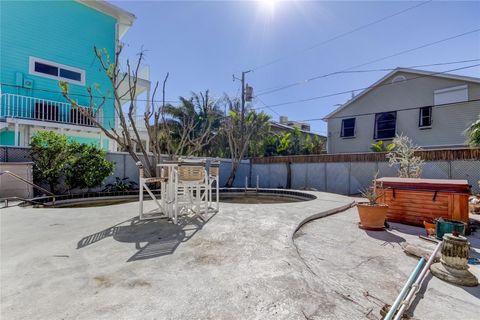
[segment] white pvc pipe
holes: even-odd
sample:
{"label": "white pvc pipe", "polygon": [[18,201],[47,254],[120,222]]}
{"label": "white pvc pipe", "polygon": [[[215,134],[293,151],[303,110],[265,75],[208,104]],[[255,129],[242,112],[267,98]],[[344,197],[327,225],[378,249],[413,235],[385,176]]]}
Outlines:
{"label": "white pvc pipe", "polygon": [[442,246],[442,242],[440,242],[431,254],[426,264],[415,282],[412,286],[411,289],[405,298],[403,302],[394,319],[395,320],[400,320],[404,312],[407,310],[416,294],[419,290],[422,282],[429,272],[430,266],[433,262],[438,252]]}
{"label": "white pvc pipe", "polygon": [[422,270],[423,266],[426,260],[422,257],[418,262],[415,268],[412,272],[400,293],[395,300],[387,314],[384,318],[384,320],[391,320],[396,312],[400,304],[404,299],[404,298],[414,282],[418,277],[420,270]]}

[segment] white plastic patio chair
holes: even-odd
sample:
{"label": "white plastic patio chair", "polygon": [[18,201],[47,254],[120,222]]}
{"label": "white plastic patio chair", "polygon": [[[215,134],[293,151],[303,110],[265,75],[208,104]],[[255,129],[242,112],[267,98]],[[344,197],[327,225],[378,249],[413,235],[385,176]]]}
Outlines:
{"label": "white plastic patio chair", "polygon": [[213,208],[217,213],[219,210],[219,181],[220,175],[219,177],[220,169],[219,171],[220,162],[218,161],[211,161],[209,167],[209,191],[208,189],[209,197],[209,208],[212,208],[213,202],[213,186],[211,185],[215,184],[216,204],[215,208]]}
{"label": "white plastic patio chair", "polygon": [[205,168],[205,162],[185,162],[181,161],[174,171],[175,208],[175,215],[178,216],[183,211],[192,212],[201,219],[205,221],[205,215],[208,210],[208,199],[209,189],[208,184],[209,180]]}

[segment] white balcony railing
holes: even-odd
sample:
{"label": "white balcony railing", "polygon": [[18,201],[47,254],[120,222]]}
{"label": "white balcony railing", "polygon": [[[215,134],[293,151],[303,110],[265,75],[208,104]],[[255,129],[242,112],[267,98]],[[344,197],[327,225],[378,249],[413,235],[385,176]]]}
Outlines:
{"label": "white balcony railing", "polygon": [[[13,94],[1,94],[0,111],[0,118],[16,118],[40,121],[86,126],[94,126],[93,122],[81,112],[68,103],[32,97]],[[96,118],[100,123],[100,112],[97,112]]]}

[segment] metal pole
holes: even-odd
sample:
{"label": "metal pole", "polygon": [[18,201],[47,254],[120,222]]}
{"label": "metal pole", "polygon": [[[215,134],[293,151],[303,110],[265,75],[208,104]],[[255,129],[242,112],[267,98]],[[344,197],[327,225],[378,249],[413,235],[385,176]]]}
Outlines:
{"label": "metal pole", "polygon": [[408,292],[412,285],[416,279],[423,266],[426,260],[422,257],[417,264],[415,268],[409,277],[403,288],[390,308],[389,312],[387,314],[384,318],[384,320],[390,320],[392,319],[401,303],[402,303],[405,296]]}
{"label": "metal pole", "polygon": [[443,242],[440,242],[431,254],[428,260],[417,279],[409,292],[402,303],[394,319],[395,320],[400,320],[403,314],[407,309],[410,305],[414,297],[420,288],[422,282],[425,278],[429,272],[430,265],[432,264],[439,250],[441,249]]}
{"label": "metal pole", "polygon": [[243,142],[244,124],[244,119],[245,99],[245,76],[246,72],[242,72],[241,77],[241,144],[239,145],[243,146]]}
{"label": "metal pole", "polygon": [[245,75],[253,70],[249,70],[247,71],[243,71],[242,70],[240,79],[233,75],[233,80],[240,80],[241,82],[241,124],[240,122],[241,130],[241,146],[243,146],[244,140],[243,134],[244,132],[244,122],[245,118],[244,116],[246,99],[245,98]]}

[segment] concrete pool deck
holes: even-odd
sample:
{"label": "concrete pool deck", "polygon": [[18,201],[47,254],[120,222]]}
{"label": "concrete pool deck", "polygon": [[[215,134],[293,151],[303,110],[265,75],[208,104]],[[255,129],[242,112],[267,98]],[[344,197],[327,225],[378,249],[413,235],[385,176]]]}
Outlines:
{"label": "concrete pool deck", "polygon": [[[373,310],[363,301],[357,302],[357,293],[366,291],[373,296],[380,295],[390,304],[415,263],[415,259],[406,257],[400,249],[382,244],[389,241],[356,229],[356,210],[352,209],[307,224],[292,238],[298,226],[313,216],[325,216],[351,206],[352,198],[328,193],[312,192],[318,199],[305,202],[261,205],[221,204],[221,211],[204,224],[197,220],[184,218],[178,227],[163,220],[144,222],[137,221],[138,202],[93,208],[46,208],[42,209],[14,207],[2,210],[0,215],[1,237],[1,318],[10,319],[353,319],[378,318],[378,308]],[[392,253],[392,258],[385,256],[379,260],[378,274],[368,275],[368,270],[377,260],[368,256],[371,249],[374,255],[383,250]],[[350,282],[359,288],[350,288],[341,273],[358,272],[364,270],[366,281]],[[439,290],[448,301],[450,285],[443,284]],[[469,301],[478,301],[478,295],[461,290]],[[365,251],[361,259],[349,253],[352,249]],[[397,267],[401,272],[392,276],[387,268]],[[348,272],[348,263],[363,266],[354,268]],[[324,222],[325,229],[314,229]]]}
{"label": "concrete pool deck", "polygon": [[[390,223],[390,229],[383,231],[367,231],[357,228],[358,214],[356,207],[346,211],[311,222],[303,226],[293,237],[301,257],[316,276],[314,283],[317,291],[323,293],[322,301],[325,303],[314,313],[306,316],[311,319],[378,319],[380,309],[386,304],[392,304],[418,261],[418,258],[406,255],[402,248],[406,243],[432,252],[436,244],[420,239],[417,235],[426,235],[423,228],[394,223]],[[467,320],[480,319],[480,286],[471,288],[452,285],[428,274],[408,314],[413,319],[427,319],[444,320],[459,319]],[[471,257],[480,258],[480,229],[468,237],[472,247]],[[470,271],[480,279],[480,265],[470,265]],[[341,235],[337,232],[340,226],[343,226]]]}

